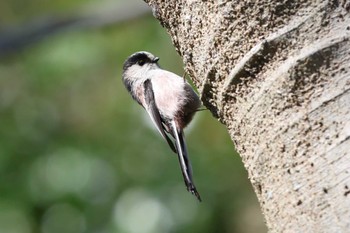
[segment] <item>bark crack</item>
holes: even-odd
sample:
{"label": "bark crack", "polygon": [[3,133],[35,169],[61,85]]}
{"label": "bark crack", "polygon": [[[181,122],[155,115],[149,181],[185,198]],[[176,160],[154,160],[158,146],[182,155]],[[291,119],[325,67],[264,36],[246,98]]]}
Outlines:
{"label": "bark crack", "polygon": [[[275,52],[277,47],[293,32],[299,28],[309,20],[314,17],[317,13],[323,10],[328,5],[328,1],[326,1],[322,4],[311,13],[301,19],[299,18],[297,22],[292,21],[286,26],[275,33],[272,34],[269,38],[265,39],[254,46],[233,68],[223,84],[219,89],[219,98],[218,102],[219,116],[224,116],[224,109],[221,103],[224,103],[225,98],[229,88],[232,85],[236,85],[242,81],[242,75],[245,71],[245,67],[250,66],[260,60],[268,54],[268,53]],[[268,62],[267,61],[260,65],[260,69],[256,70],[259,72],[264,64]],[[205,78],[204,82],[208,81]]]}

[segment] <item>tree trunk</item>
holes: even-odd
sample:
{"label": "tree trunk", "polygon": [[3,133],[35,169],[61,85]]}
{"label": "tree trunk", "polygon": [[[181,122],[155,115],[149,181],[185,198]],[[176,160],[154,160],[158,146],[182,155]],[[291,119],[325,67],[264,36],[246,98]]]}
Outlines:
{"label": "tree trunk", "polygon": [[196,0],[145,0],[151,6],[154,15],[168,31],[178,52],[182,56],[186,71],[200,91],[202,100],[207,108],[226,125],[249,174],[249,178],[257,195],[270,232],[349,232],[350,226],[350,43],[350,3],[346,1],[288,1],[249,0],[243,1],[217,0],[200,1]]}

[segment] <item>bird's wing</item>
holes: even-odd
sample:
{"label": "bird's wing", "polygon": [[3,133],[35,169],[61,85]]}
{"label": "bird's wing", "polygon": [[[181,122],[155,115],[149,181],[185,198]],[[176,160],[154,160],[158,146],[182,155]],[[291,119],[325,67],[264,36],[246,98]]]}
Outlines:
{"label": "bird's wing", "polygon": [[197,190],[193,181],[192,174],[192,169],[191,165],[187,151],[186,143],[185,143],[183,131],[180,129],[178,129],[174,120],[171,121],[171,126],[173,133],[174,136],[176,140],[176,147],[178,152],[177,152],[180,165],[184,180],[185,184],[186,184],[187,190],[197,197],[198,200],[201,201],[201,199],[200,195]]}
{"label": "bird's wing", "polygon": [[167,142],[172,150],[176,153],[176,150],[173,142],[172,141],[165,132],[164,123],[156,105],[153,90],[151,81],[149,79],[144,82],[144,86],[145,104],[147,106],[144,106],[151,119],[155,125],[157,129],[162,136]]}

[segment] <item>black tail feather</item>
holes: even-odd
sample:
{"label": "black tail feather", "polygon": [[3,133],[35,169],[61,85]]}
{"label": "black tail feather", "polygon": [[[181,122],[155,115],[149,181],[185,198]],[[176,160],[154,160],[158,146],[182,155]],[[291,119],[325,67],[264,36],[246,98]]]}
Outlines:
{"label": "black tail feather", "polygon": [[174,121],[172,123],[172,128],[173,132],[176,142],[177,153],[182,173],[184,181],[188,191],[197,197],[198,200],[201,201],[201,198],[199,193],[197,190],[193,181],[192,174],[192,169],[190,161],[187,153],[187,149],[186,144],[184,139],[184,135],[182,130],[178,130]]}

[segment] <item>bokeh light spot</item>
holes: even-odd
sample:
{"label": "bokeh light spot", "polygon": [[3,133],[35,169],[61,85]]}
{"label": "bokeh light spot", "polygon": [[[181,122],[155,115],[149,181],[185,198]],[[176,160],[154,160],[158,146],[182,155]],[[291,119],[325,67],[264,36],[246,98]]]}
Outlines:
{"label": "bokeh light spot", "polygon": [[146,191],[139,189],[131,189],[122,194],[122,195],[116,204],[114,214],[114,222],[118,228],[124,232],[131,233],[146,233],[169,232],[169,231],[173,224],[173,219],[169,212],[166,208],[160,201],[155,198],[150,196]]}
{"label": "bokeh light spot", "polygon": [[29,179],[30,188],[33,196],[36,199],[53,199],[61,195],[69,193],[77,195],[92,202],[101,202],[108,201],[111,199],[116,188],[116,178],[111,166],[104,161],[92,157],[78,150],[70,148],[62,148],[44,157],[39,158],[33,163]]}

